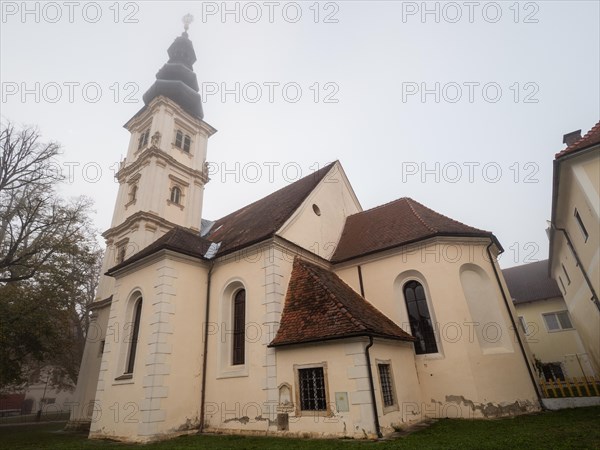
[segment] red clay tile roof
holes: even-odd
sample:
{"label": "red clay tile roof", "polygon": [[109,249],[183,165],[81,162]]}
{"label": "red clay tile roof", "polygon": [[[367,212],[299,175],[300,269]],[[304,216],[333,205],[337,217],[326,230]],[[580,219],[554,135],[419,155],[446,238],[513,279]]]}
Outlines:
{"label": "red clay tile roof", "polygon": [[154,253],[164,249],[172,250],[179,253],[203,259],[207,259],[204,256],[212,243],[206,239],[199,236],[198,233],[182,227],[175,227],[151,244],[119,264],[111,268],[106,275],[111,275],[116,271],[132,263],[140,260]]}
{"label": "red clay tile roof", "polygon": [[336,274],[296,257],[294,261],[293,269],[287,292],[279,329],[275,338],[269,345],[273,347],[287,345],[337,339],[358,336],[370,336],[396,340],[415,341],[412,337],[347,285]]}
{"label": "red clay tile roof", "polygon": [[589,130],[587,134],[577,141],[555,155],[555,159],[558,159],[566,155],[574,153],[577,151],[599,144],[600,144],[600,121]]}
{"label": "red clay tile roof", "polygon": [[496,239],[491,232],[478,229],[461,223],[440,214],[409,198],[402,198],[395,201],[349,216],[346,220],[343,232],[331,262],[342,262],[359,256],[366,255],[436,236],[491,237],[500,246]]}
{"label": "red clay tile roof", "polygon": [[258,242],[273,236],[297,209],[305,199],[325,176],[336,162],[333,162],[319,170],[265,197],[230,214],[216,221],[205,238],[215,242],[222,242],[217,255],[223,255]]}
{"label": "red clay tile roof", "polygon": [[557,297],[563,297],[555,280],[549,277],[548,272],[549,259],[528,264],[505,269],[502,272],[514,303],[517,304]]}

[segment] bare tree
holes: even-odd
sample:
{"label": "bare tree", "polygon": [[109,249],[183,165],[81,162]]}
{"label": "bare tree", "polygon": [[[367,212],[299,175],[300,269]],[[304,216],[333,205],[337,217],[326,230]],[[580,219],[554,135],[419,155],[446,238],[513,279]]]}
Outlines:
{"label": "bare tree", "polygon": [[34,276],[36,272],[58,249],[73,240],[86,221],[86,216],[90,207],[90,202],[82,197],[68,204],[57,197],[55,191],[55,186],[62,178],[55,159],[60,150],[59,144],[52,142],[45,144],[40,142],[38,129],[27,127],[17,131],[12,123],[8,122],[3,124],[0,133],[0,282],[25,280]]}
{"label": "bare tree", "polygon": [[5,123],[0,131],[0,380],[0,388],[17,385],[27,379],[30,374],[47,367],[52,375],[51,385],[59,386],[72,385],[76,381],[89,319],[89,306],[93,300],[100,273],[102,252],[96,239],[97,233],[90,220],[91,200],[81,197],[68,202],[61,199],[56,192],[56,186],[62,179],[55,159],[61,146],[53,142],[47,144],[41,143],[38,130],[29,126],[18,131],[11,123]]}

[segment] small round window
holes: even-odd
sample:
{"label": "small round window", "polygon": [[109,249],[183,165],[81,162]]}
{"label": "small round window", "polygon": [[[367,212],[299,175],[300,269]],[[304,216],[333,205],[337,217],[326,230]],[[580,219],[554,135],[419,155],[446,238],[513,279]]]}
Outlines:
{"label": "small round window", "polygon": [[316,215],[319,216],[321,215],[321,211],[319,207],[315,204],[313,204],[312,207],[313,210]]}

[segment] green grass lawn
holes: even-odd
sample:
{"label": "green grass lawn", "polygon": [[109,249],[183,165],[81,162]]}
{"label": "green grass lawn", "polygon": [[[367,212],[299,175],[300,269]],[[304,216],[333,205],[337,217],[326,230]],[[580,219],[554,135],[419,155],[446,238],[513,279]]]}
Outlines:
{"label": "green grass lawn", "polygon": [[86,439],[86,435],[62,432],[65,423],[52,423],[36,425],[0,426],[0,447],[8,449],[37,449],[41,448],[74,449],[164,449],[278,449],[315,449],[344,448],[370,450],[389,449],[411,449],[434,448],[455,449],[521,448],[534,449],[542,448],[562,449],[585,448],[600,449],[600,407],[590,407],[494,420],[477,420],[443,419],[424,430],[394,441],[308,440],[282,438],[204,435],[186,436],[147,445],[129,445],[108,441],[94,441]]}

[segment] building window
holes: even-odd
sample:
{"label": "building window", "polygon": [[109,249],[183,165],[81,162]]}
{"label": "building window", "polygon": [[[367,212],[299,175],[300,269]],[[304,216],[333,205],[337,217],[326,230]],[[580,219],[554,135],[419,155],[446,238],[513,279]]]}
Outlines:
{"label": "building window", "polygon": [[561,264],[563,271],[565,275],[567,281],[567,285],[569,285],[571,284],[571,280],[564,265],[565,264]]}
{"label": "building window", "polygon": [[570,251],[576,266],[577,267],[579,266],[579,262],[578,264],[577,259],[573,246],[569,244],[567,244],[567,248],[568,247]]}
{"label": "building window", "polygon": [[327,402],[325,384],[325,379],[323,367],[314,367],[312,368],[308,368],[298,369],[298,376],[300,403],[300,409],[303,411],[326,411],[327,407]]}
{"label": "building window", "polygon": [[233,301],[233,330],[232,365],[241,365],[245,363],[245,325],[246,291],[242,289],[235,294]]}
{"label": "building window", "polygon": [[176,132],[174,145],[178,148],[183,150],[184,152],[189,153],[191,148],[191,138],[189,134],[184,134],[181,130],[177,130]]}
{"label": "building window", "polygon": [[556,331],[572,329],[573,327],[568,314],[568,311],[561,311],[559,312],[548,313],[542,315],[548,331]]}
{"label": "building window", "polygon": [[181,201],[181,197],[182,193],[180,188],[177,186],[175,186],[171,188],[171,190],[170,201],[175,204],[179,205]]}
{"label": "building window", "polygon": [[413,280],[408,282],[404,287],[404,295],[409,317],[410,326],[412,335],[418,340],[414,343],[416,354],[426,354],[438,352],[433,326],[430,315],[424,288],[421,283]]}
{"label": "building window", "polygon": [[519,322],[521,326],[521,328],[524,334],[526,335],[528,334],[528,330],[526,322],[523,316],[519,316]]}
{"label": "building window", "polygon": [[557,362],[553,363],[542,363],[540,368],[541,374],[539,375],[543,375],[544,379],[548,381],[556,381],[558,380],[565,381],[565,376],[562,367],[561,363]]}
{"label": "building window", "polygon": [[395,391],[394,386],[391,369],[391,365],[388,363],[378,363],[378,367],[381,389],[383,400],[384,412],[386,412],[385,409],[392,407],[396,405]]}
{"label": "building window", "polygon": [[140,134],[140,136],[138,142],[138,150],[139,150],[147,146],[149,138],[150,129],[149,128]]}
{"label": "building window", "polygon": [[574,214],[577,222],[584,238],[584,242],[587,242],[589,235],[587,230],[577,209],[575,209]]}
{"label": "building window", "polygon": [[563,281],[561,276],[558,276],[559,282],[561,286],[563,294],[566,294],[566,288]]}
{"label": "building window", "polygon": [[105,340],[101,340],[99,343],[99,348],[98,357],[102,357],[102,356],[104,352],[105,344]]}
{"label": "building window", "polygon": [[139,335],[140,323],[142,307],[142,297],[137,302],[134,308],[132,327],[130,338],[130,343],[127,362],[126,369],[126,374],[132,374],[134,369],[138,339]]}

